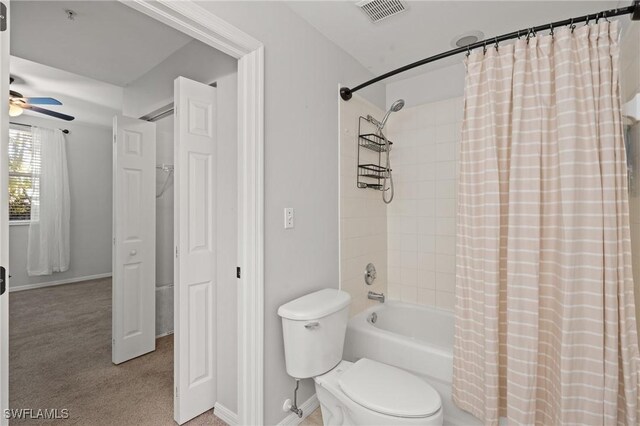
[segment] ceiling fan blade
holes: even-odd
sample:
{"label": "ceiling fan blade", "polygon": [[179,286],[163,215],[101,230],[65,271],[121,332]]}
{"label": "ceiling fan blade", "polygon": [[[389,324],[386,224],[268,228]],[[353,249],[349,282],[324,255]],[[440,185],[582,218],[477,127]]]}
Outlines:
{"label": "ceiling fan blade", "polygon": [[48,97],[28,97],[24,99],[26,100],[26,102],[33,105],[62,105],[62,103],[58,100],[54,98]]}
{"label": "ceiling fan blade", "polygon": [[71,121],[75,119],[75,117],[64,114],[35,106],[27,104],[26,104],[22,106],[24,109],[28,109],[39,113],[57,118],[68,121]]}

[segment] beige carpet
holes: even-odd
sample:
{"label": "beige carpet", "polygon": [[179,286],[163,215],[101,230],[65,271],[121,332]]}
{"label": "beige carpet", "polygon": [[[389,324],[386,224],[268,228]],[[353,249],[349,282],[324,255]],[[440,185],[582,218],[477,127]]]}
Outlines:
{"label": "beige carpet", "polygon": [[[14,424],[36,424],[49,423],[69,425],[173,425],[173,336],[158,339],[155,352],[116,366],[111,363],[111,279],[105,279],[81,283],[10,293],[10,408],[69,409],[70,419],[46,422],[42,420],[20,421],[14,420]],[[187,423],[192,426],[206,424],[219,426],[226,425],[209,411]]]}
{"label": "beige carpet", "polygon": [[318,408],[314,411],[300,423],[300,426],[323,426],[323,421],[322,417],[321,408]]}

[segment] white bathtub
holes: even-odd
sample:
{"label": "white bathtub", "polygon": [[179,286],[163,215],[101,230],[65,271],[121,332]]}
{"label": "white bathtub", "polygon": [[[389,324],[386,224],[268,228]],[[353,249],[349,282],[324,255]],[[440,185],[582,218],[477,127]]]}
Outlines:
{"label": "white bathtub", "polygon": [[[454,318],[452,312],[394,301],[390,301],[371,308],[353,317],[348,324],[344,353],[344,360],[355,361],[364,357],[402,368],[422,377],[430,383],[442,395],[445,425],[457,425],[462,426],[483,425],[480,421],[466,412],[457,408],[451,400],[452,362],[453,358]],[[377,316],[375,323],[371,323],[370,318],[374,312]]]}

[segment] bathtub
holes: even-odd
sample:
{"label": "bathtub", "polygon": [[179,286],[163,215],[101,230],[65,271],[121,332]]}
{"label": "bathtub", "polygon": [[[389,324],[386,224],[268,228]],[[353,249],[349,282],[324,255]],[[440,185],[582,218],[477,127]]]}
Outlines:
{"label": "bathtub", "polygon": [[[355,361],[364,357],[408,370],[429,382],[442,395],[445,425],[471,426],[484,424],[481,421],[455,406],[451,399],[451,389],[453,362],[454,317],[451,312],[439,309],[392,301],[372,307],[351,318],[348,323],[344,354],[344,360]],[[376,317],[374,323],[371,319],[372,314]]]}

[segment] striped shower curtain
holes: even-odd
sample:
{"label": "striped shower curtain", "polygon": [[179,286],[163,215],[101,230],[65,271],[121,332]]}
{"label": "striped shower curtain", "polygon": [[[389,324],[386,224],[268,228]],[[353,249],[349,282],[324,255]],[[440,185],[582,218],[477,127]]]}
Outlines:
{"label": "striped shower curtain", "polygon": [[509,425],[638,425],[639,360],[634,306],[625,155],[618,83],[618,22],[602,22],[584,27],[555,29],[555,34],[520,39],[513,44],[471,53],[467,60],[464,122],[460,158],[453,397],[456,404],[491,425],[497,425],[500,417],[506,417]]}

